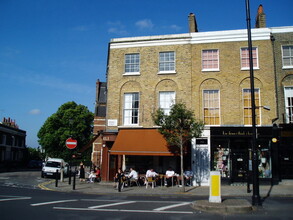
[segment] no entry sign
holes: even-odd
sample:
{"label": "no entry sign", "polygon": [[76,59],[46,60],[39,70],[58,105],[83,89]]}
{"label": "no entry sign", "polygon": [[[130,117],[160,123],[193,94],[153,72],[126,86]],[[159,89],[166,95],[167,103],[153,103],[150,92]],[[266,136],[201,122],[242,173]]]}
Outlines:
{"label": "no entry sign", "polygon": [[69,149],[74,149],[77,145],[77,140],[70,138],[69,137],[66,141],[66,147]]}

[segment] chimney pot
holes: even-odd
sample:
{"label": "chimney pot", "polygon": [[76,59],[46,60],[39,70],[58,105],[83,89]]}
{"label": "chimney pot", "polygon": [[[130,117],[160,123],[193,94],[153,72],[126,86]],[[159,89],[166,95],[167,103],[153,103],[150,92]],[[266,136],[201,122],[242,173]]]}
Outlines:
{"label": "chimney pot", "polygon": [[190,33],[194,32],[198,32],[196,19],[194,14],[192,13],[190,13],[188,17],[189,25],[189,31]]}
{"label": "chimney pot", "polygon": [[263,6],[261,5],[260,4],[257,11],[256,22],[255,27],[258,28],[265,28],[266,26],[266,16],[264,12]]}

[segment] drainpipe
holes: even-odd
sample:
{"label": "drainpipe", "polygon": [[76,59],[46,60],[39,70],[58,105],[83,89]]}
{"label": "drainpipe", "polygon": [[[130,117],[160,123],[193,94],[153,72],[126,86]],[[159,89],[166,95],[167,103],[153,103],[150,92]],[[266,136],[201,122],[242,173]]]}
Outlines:
{"label": "drainpipe", "polygon": [[270,38],[271,39],[273,51],[273,58],[274,72],[275,88],[276,104],[276,118],[272,120],[272,124],[277,120],[279,119],[279,99],[278,84],[276,68],[276,64],[275,49],[275,38],[272,34]]}

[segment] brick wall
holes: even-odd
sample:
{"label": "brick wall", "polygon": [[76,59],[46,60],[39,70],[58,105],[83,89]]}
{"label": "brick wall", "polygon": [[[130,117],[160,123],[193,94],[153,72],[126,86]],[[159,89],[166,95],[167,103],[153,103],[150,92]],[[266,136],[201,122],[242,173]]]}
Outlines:
{"label": "brick wall", "polygon": [[274,41],[273,42],[274,51],[275,57],[276,72],[277,86],[277,94],[278,116],[279,120],[276,122],[281,123],[283,123],[283,116],[285,113],[285,106],[284,91],[284,87],[287,86],[293,86],[293,69],[283,69],[282,60],[282,46],[291,45],[292,47],[293,43],[293,33],[282,33],[280,34],[273,34]]}
{"label": "brick wall", "polygon": [[[129,48],[111,49],[109,58],[108,85],[108,105],[107,119],[118,119],[118,126],[123,125],[123,94],[126,92],[140,92],[140,112],[139,125],[145,127],[151,127],[154,125],[151,118],[151,114],[158,108],[158,95],[159,91],[176,91],[176,98],[177,102],[185,102],[188,108],[193,108],[196,118],[203,119],[202,92],[203,89],[219,89],[221,98],[221,125],[243,125],[243,117],[242,88],[250,88],[250,74],[249,70],[241,70],[240,57],[240,49],[247,46],[247,41],[235,42],[200,44],[190,44],[166,46],[139,47]],[[272,45],[270,40],[253,41],[253,46],[258,48],[259,69],[254,71],[255,81],[255,88],[260,88],[261,105],[270,106],[271,111],[261,110],[261,121],[262,125],[271,125],[271,120],[276,117],[276,113],[274,73]],[[158,75],[158,54],[163,51],[176,51],[176,74]],[[201,53],[203,49],[218,49],[220,58],[220,71],[214,72],[203,72],[201,62]],[[136,76],[124,76],[124,56],[129,53],[140,53],[140,75]],[[117,127],[108,127],[108,129],[117,129]]]}

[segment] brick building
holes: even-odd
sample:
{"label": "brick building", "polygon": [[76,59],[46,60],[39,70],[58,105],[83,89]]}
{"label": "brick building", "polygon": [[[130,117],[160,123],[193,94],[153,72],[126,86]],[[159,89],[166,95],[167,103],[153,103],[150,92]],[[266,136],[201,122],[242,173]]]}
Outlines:
{"label": "brick building", "polygon": [[9,166],[16,165],[20,164],[25,158],[27,152],[26,145],[26,131],[19,129],[18,125],[14,121],[9,118],[3,118],[2,124],[1,122],[0,125],[0,167],[10,168],[9,167]]}
{"label": "brick building", "polygon": [[[232,182],[247,181],[251,168],[251,113],[249,67],[249,61],[247,41],[247,30],[238,30],[207,32],[198,33],[196,20],[194,14],[190,14],[188,18],[189,24],[189,33],[184,34],[138,37],[112,39],[109,44],[107,75],[107,93],[106,112],[98,150],[94,145],[95,151],[100,151],[101,158],[102,176],[103,180],[111,180],[118,167],[126,169],[134,167],[142,173],[151,167],[163,174],[170,165],[178,174],[179,170],[179,157],[169,152],[165,141],[157,131],[152,120],[152,113],[158,108],[162,108],[167,114],[173,103],[184,102],[188,108],[193,110],[195,117],[204,121],[205,127],[202,137],[192,141],[190,148],[185,155],[186,161],[185,168],[191,167],[195,174],[193,184],[208,185],[209,170],[221,170],[222,178]],[[272,179],[272,170],[275,165],[271,163],[276,160],[271,153],[273,132],[273,122],[280,113],[279,105],[276,101],[279,97],[275,89],[279,86],[276,82],[276,59],[280,59],[274,54],[277,42],[272,43],[270,36],[292,32],[292,27],[265,28],[265,15],[261,6],[258,12],[256,28],[252,30],[254,75],[256,104],[256,118],[258,137],[258,145],[260,161],[260,177],[264,179]]]}
{"label": "brick building", "polygon": [[280,141],[277,142],[276,153],[280,156],[276,162],[278,164],[279,170],[278,176],[280,180],[284,178],[293,178],[293,125],[292,127],[293,119],[293,51],[293,27],[288,27],[285,32],[283,28],[275,28],[272,32],[271,38],[273,47],[274,54],[276,89],[275,88],[276,96],[276,105],[278,106],[275,120],[277,131],[277,136]]}

